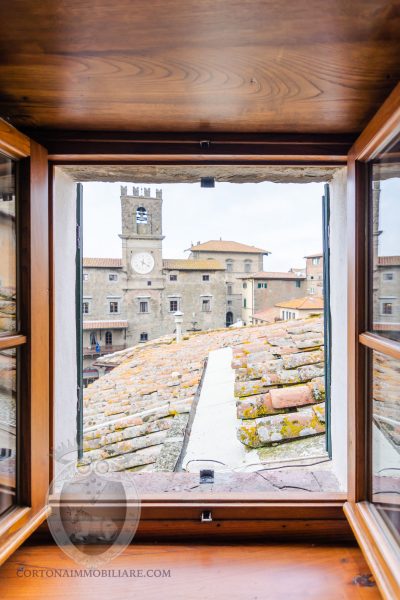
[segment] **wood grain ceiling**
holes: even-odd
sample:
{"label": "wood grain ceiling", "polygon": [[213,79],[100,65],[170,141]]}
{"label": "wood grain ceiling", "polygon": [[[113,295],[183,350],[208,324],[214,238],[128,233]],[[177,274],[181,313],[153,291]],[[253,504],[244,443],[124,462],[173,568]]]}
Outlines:
{"label": "wood grain ceiling", "polygon": [[354,133],[362,129],[400,79],[400,1],[374,0],[172,0],[16,0],[0,3],[0,115],[22,128],[147,132]]}

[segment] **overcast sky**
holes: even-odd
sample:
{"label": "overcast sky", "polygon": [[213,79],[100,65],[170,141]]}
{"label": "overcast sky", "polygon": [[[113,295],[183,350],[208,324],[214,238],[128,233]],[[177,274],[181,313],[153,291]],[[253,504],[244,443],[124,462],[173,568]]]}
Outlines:
{"label": "overcast sky", "polygon": [[[191,184],[126,184],[130,193],[133,185],[150,187],[154,196],[156,188],[163,188],[163,258],[185,258],[188,254],[183,251],[193,243],[216,239],[232,240],[269,250],[272,254],[265,259],[264,269],[286,271],[290,268],[304,266],[304,255],[317,253],[322,250],[322,212],[321,199],[323,192],[323,183],[297,184],[276,184],[267,182],[255,184],[217,183],[215,188],[209,189],[201,188],[199,183]],[[85,183],[84,188],[84,222],[83,227],[84,257],[121,257],[121,241],[118,235],[121,231],[120,183]]]}

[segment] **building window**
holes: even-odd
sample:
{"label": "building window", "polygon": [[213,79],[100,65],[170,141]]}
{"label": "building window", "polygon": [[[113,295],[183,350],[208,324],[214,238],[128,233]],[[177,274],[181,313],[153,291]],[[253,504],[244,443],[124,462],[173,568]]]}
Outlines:
{"label": "building window", "polygon": [[147,224],[148,220],[147,213],[146,209],[143,207],[138,207],[136,211],[136,223],[141,224]]}
{"label": "building window", "polygon": [[242,287],[244,288],[242,289],[247,289],[247,282],[244,282]]}
{"label": "building window", "polygon": [[301,286],[301,282],[300,280],[296,280],[296,288],[300,288]]}
{"label": "building window", "polygon": [[209,298],[203,298],[202,301],[202,312],[210,312],[211,310],[211,299]]}
{"label": "building window", "polygon": [[310,289],[310,294],[313,294],[311,295],[315,294],[315,289],[316,288],[312,287]]}
{"label": "building window", "polygon": [[92,346],[96,346],[97,344],[96,333],[94,332],[90,332],[90,345]]}
{"label": "building window", "polygon": [[382,305],[382,314],[385,315],[392,315],[393,313],[393,306],[392,302],[383,302]]}
{"label": "building window", "polygon": [[89,277],[88,273],[83,273],[83,281],[85,281],[83,282],[88,281]]}
{"label": "building window", "polygon": [[251,271],[251,261],[245,261],[244,265],[244,269],[246,273],[250,273]]}
{"label": "building window", "polygon": [[266,289],[267,287],[267,282],[259,282],[258,285],[258,289]]}
{"label": "building window", "polygon": [[228,306],[232,306],[233,303],[232,300],[228,300],[227,303]]}
{"label": "building window", "polygon": [[114,300],[109,302],[109,312],[112,313],[118,313],[119,311],[119,302]]}
{"label": "building window", "polygon": [[176,274],[170,274],[169,279],[171,281],[177,281],[178,277]]}
{"label": "building window", "polygon": [[179,301],[176,299],[174,299],[169,301],[169,312],[177,312],[179,309]]}
{"label": "building window", "polygon": [[139,304],[139,312],[142,313],[147,313],[149,312],[148,307],[148,301],[140,301]]}
{"label": "building window", "polygon": [[229,260],[226,260],[226,271],[229,272],[233,272],[233,261],[231,259],[227,259]]}
{"label": "building window", "polygon": [[110,331],[106,331],[105,336],[105,345],[107,346],[111,346],[112,344],[112,332]]}
{"label": "building window", "polygon": [[247,308],[247,300],[245,297],[243,300],[243,308]]}
{"label": "building window", "polygon": [[312,259],[312,264],[315,265],[319,265],[320,260],[321,259],[317,257]]}
{"label": "building window", "polygon": [[232,295],[233,291],[233,287],[232,284],[228,284],[227,287],[227,293],[228,295]]}
{"label": "building window", "polygon": [[152,285],[152,281],[150,280],[147,281],[147,286],[151,286]]}
{"label": "building window", "polygon": [[394,279],[394,275],[391,271],[390,273],[384,273],[383,276],[383,280],[388,281],[392,281]]}
{"label": "building window", "polygon": [[209,274],[203,274],[202,279],[202,280],[207,282],[210,281],[210,277]]}
{"label": "building window", "polygon": [[148,341],[148,333],[144,332],[143,331],[140,335],[140,342],[144,342]]}
{"label": "building window", "polygon": [[89,306],[89,302],[87,301],[83,301],[82,308],[82,313],[85,314],[89,314],[90,310]]}
{"label": "building window", "polygon": [[114,273],[109,273],[108,278],[110,282],[113,282],[118,281],[118,275]]}

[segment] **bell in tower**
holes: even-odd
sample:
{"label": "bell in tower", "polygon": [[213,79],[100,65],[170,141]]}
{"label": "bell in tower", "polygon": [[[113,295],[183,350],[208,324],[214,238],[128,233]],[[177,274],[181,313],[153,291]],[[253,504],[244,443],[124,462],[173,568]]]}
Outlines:
{"label": "bell in tower", "polygon": [[162,235],[162,190],[156,190],[155,198],[151,193],[151,188],[140,188],[137,186],[133,186],[132,195],[128,195],[126,186],[121,186],[121,202],[122,224],[122,235],[129,237],[142,237],[153,236],[158,237]]}

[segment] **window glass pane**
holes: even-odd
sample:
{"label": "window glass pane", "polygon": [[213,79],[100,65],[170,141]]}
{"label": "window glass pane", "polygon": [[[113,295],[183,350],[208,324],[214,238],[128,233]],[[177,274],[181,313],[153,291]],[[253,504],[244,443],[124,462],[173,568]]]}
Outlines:
{"label": "window glass pane", "polygon": [[15,503],[16,473],[16,349],[9,349],[0,351],[0,516]]}
{"label": "window glass pane", "polygon": [[10,159],[0,155],[0,335],[16,331],[16,213],[15,190],[15,163]]}
{"label": "window glass pane", "polygon": [[372,456],[373,473],[372,482],[372,500],[400,542],[400,361],[373,350],[372,355]]}
{"label": "window glass pane", "polygon": [[400,141],[398,140],[389,149],[380,155],[378,160],[374,161],[372,168],[371,213],[371,234],[370,238],[372,262],[371,284],[373,297],[372,306],[372,329],[375,333],[394,340],[400,341],[400,199]]}

